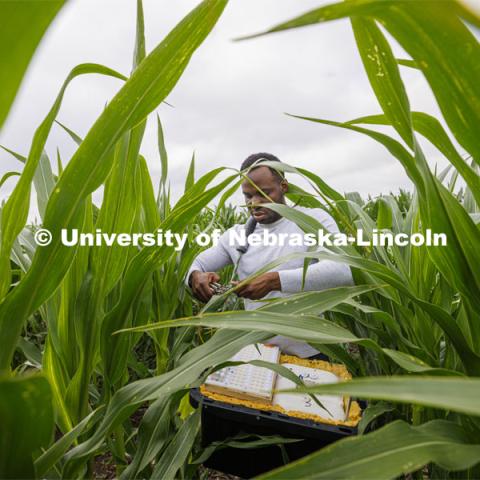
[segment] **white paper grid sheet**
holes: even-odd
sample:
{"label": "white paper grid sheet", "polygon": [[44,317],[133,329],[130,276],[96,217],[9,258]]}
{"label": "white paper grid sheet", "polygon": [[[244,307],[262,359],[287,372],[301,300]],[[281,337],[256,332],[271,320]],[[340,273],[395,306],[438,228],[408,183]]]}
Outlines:
{"label": "white paper grid sheet", "polygon": [[[239,365],[241,366],[227,367],[216,372],[208,376],[205,383],[207,387],[213,387],[217,389],[239,393],[258,398],[269,400],[271,399],[273,386],[276,378],[276,373],[271,370],[265,368],[252,365]],[[234,361],[244,361],[261,360],[273,363],[278,363],[280,352],[278,347],[272,346],[266,346],[262,344],[252,344],[245,347],[229,360]]]}
{"label": "white paper grid sheet", "polygon": [[[307,394],[279,393],[275,393],[273,400],[273,405],[279,405],[288,411],[298,411],[320,416],[324,418],[341,421],[345,421],[346,415],[342,396],[314,395],[319,401],[328,411],[321,407]],[[318,369],[288,363],[282,365],[290,370],[298,376],[308,386],[319,384],[336,383],[340,380],[337,376],[330,372]],[[291,381],[279,375],[276,383],[275,390],[280,390],[295,389],[296,385]]]}

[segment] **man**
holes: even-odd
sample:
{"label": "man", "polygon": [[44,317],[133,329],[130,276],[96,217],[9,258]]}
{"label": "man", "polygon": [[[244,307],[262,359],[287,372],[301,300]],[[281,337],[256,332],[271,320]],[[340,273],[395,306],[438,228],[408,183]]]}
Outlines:
{"label": "man", "polygon": [[[235,231],[239,235],[246,226],[237,224],[222,234],[217,245],[200,253],[195,259],[186,278],[194,296],[205,303],[211,298],[214,292],[209,284],[220,281],[220,277],[217,272],[226,265],[238,262],[237,273],[240,281],[249,276],[267,264],[278,258],[294,252],[305,252],[310,247],[290,245],[288,241],[277,245],[250,245],[245,253],[241,254],[235,245],[231,245],[230,231]],[[272,234],[303,234],[302,230],[293,222],[270,209],[261,206],[266,203],[286,204],[285,195],[288,191],[288,182],[277,170],[261,165],[262,161],[280,161],[276,156],[266,153],[258,153],[250,156],[242,163],[241,170],[250,169],[246,179],[242,183],[241,188],[252,217],[257,222],[253,233],[262,235],[265,229]],[[245,310],[256,309],[263,304],[257,300],[275,297],[285,297],[302,291],[303,259],[298,259],[285,262],[271,271],[264,273],[239,289],[236,293],[245,299]],[[353,285],[350,268],[346,264],[325,260],[308,265],[303,291],[316,291],[338,286]],[[284,353],[291,354],[304,358],[318,354],[317,350],[305,343],[277,335],[267,343],[279,346]],[[334,219],[323,210],[300,207],[295,208],[315,218],[329,231],[334,233],[339,231]]]}

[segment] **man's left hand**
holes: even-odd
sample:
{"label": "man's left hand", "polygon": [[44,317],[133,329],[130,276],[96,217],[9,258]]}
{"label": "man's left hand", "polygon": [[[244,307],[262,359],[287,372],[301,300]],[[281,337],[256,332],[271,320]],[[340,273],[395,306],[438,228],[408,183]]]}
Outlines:
{"label": "man's left hand", "polygon": [[[243,286],[235,292],[238,296],[254,300],[261,299],[270,292],[276,290],[281,290],[280,278],[278,272],[268,272],[257,277]],[[238,284],[241,282],[231,282],[234,284]]]}

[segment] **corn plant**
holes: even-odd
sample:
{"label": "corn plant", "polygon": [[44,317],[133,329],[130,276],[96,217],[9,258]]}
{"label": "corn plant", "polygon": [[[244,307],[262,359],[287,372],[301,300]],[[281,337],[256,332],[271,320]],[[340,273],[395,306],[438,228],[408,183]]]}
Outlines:
{"label": "corn plant", "polygon": [[[124,384],[131,338],[111,338],[111,331],[142,321],[150,315],[149,290],[162,288],[152,275],[172,256],[173,250],[140,252],[130,249],[101,247],[86,249],[65,248],[60,242],[60,228],[67,226],[89,232],[98,227],[110,232],[144,231],[158,227],[161,222],[145,160],[139,154],[146,116],[166,97],[186,67],[191,56],[214,25],[226,2],[207,0],[185,18],[151,54],[146,57],[143,33],[143,15],[140,1],[138,5],[137,33],[132,74],[129,79],[101,65],[87,64],[76,67],[68,77],[52,108],[36,132],[22,173],[13,192],[2,209],[0,268],[2,358],[0,370],[8,376],[11,359],[25,321],[38,310],[49,328],[43,357],[43,370],[49,380],[59,428],[63,433],[72,432],[90,413],[92,399],[105,404],[118,386]],[[42,150],[69,83],[77,75],[96,73],[114,76],[126,82],[82,140],[72,135],[79,144],[76,153],[56,179]],[[197,186],[188,185],[190,189],[164,220],[167,226],[180,230],[190,223],[201,210],[225,185],[206,188],[220,171],[199,180]],[[38,177],[45,181],[45,190],[35,184],[43,226],[53,233],[53,242],[44,249],[37,248],[29,259],[16,243],[27,219],[31,185]],[[13,254],[25,272],[12,289],[12,271],[10,258]],[[117,431],[112,446],[119,457],[124,459],[123,431]],[[103,184],[105,188],[102,205],[99,209],[92,203],[91,193]],[[130,287],[120,281],[126,272],[131,283]],[[101,390],[95,388],[101,377]],[[165,350],[164,340],[158,345]]]}

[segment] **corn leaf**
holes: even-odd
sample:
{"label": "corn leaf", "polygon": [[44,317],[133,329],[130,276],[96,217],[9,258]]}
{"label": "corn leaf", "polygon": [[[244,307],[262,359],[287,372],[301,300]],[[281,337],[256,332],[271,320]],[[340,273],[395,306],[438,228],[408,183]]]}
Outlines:
{"label": "corn leaf", "polygon": [[160,156],[161,166],[161,175],[160,184],[162,189],[165,189],[166,182],[168,177],[168,156],[165,144],[163,129],[159,116],[157,114],[157,128],[158,144],[158,148]]}
{"label": "corn leaf", "polygon": [[[282,301],[277,307],[260,309],[255,311],[240,311],[203,314],[199,316],[159,322],[120,331],[127,332],[148,331],[179,326],[211,326],[217,328],[242,329],[253,331],[264,331],[276,334],[281,333],[288,336],[320,343],[345,343],[359,340],[347,330],[327,320],[314,316],[352,297],[374,289],[374,286],[340,287],[300,296]],[[292,323],[289,314],[292,310],[298,315],[296,323]]]}
{"label": "corn leaf", "polygon": [[28,1],[24,2],[0,2],[0,18],[4,19],[0,33],[0,56],[2,60],[2,68],[0,72],[0,83],[2,87],[0,94],[0,129],[8,114],[26,70],[35,51],[49,26],[64,4],[64,0],[55,0],[47,2]]}
{"label": "corn leaf", "polygon": [[408,59],[397,59],[397,63],[400,65],[411,68],[416,69],[418,69],[418,65],[414,60]]}
{"label": "corn leaf", "polygon": [[298,387],[298,392],[303,392],[339,395],[355,395],[360,397],[404,403],[411,403],[450,410],[463,413],[480,416],[480,405],[477,398],[480,393],[480,379],[472,377],[468,378],[464,377],[392,376],[390,377],[376,377],[360,378],[338,384],[332,384],[310,387]]}
{"label": "corn leaf", "polygon": [[14,176],[20,176],[21,174],[20,172],[12,171],[8,171],[10,172],[5,173],[0,180],[0,189],[4,183],[10,178]]}
{"label": "corn leaf", "polygon": [[466,435],[456,423],[436,420],[414,428],[403,421],[396,421],[372,433],[339,441],[286,466],[261,475],[259,479],[305,478],[320,479],[363,479],[367,478],[384,479],[392,479],[416,471],[429,462],[433,462],[448,470],[463,470],[480,462],[480,444],[469,444]]}
{"label": "corn leaf", "polygon": [[184,191],[187,191],[195,182],[194,175],[195,177],[195,152],[193,152],[186,178],[185,183]]}
{"label": "corn leaf", "polygon": [[95,410],[88,415],[70,431],[58,440],[35,460],[35,469],[37,476],[42,478],[54,467],[56,463],[60,461],[62,457],[74,442],[84,431],[87,427],[90,421],[94,423],[97,420],[102,407]]}
{"label": "corn leaf", "polygon": [[201,417],[201,409],[199,408],[191,415],[186,419],[169,444],[160,457],[157,464],[152,473],[152,478],[159,478],[167,480],[173,480],[177,478],[176,474],[179,468],[184,464],[188,457],[199,430]]}
{"label": "corn leaf", "polygon": [[362,435],[370,424],[377,418],[381,416],[386,413],[394,411],[394,406],[386,402],[381,401],[374,403],[369,403],[368,407],[362,411],[362,417],[358,425],[357,430],[359,435]]}
{"label": "corn leaf", "polygon": [[138,447],[135,455],[132,461],[124,471],[120,477],[121,480],[127,480],[135,477],[155,458],[159,451],[161,451],[168,439],[171,428],[170,423],[173,415],[172,402],[175,406],[174,398],[160,398],[151,404],[146,412],[139,426],[138,443]]}
{"label": "corn leaf", "polygon": [[2,426],[0,430],[0,478],[32,478],[36,477],[33,461],[33,454],[39,451],[41,447],[47,447],[52,437],[54,425],[54,415],[50,388],[47,380],[40,376],[29,376],[31,377],[0,378],[0,422]]}
{"label": "corn leaf", "polygon": [[410,148],[413,148],[413,134],[409,103],[405,88],[401,79],[398,67],[390,46],[382,33],[373,20],[367,18],[353,17],[351,21],[358,49],[371,85],[380,104],[386,116],[402,138]]}

